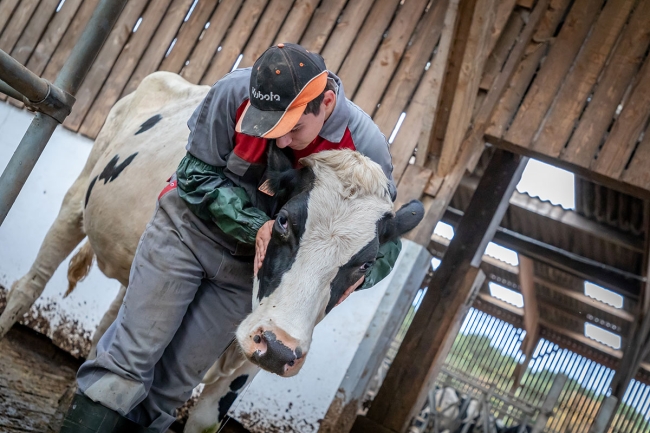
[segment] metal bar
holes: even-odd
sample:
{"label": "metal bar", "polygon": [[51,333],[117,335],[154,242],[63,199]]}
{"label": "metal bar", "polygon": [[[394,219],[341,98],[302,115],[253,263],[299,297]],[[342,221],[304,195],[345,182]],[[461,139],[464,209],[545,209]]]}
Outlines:
{"label": "metal bar", "polygon": [[[71,95],[75,94],[89,70],[106,39],[126,4],[127,0],[101,0],[94,12],[78,42],[55,80],[54,85]],[[0,177],[0,225],[1,225],[55,129],[58,123],[54,118],[38,113],[35,117],[20,143],[17,149]],[[40,86],[35,93],[28,91],[27,97],[40,95],[43,90]]]}
{"label": "metal bar", "polygon": [[0,93],[2,93],[20,101],[23,101],[23,95],[4,81],[0,79]]}
{"label": "metal bar", "polygon": [[607,429],[609,420],[613,412],[617,405],[617,397],[611,396],[605,399],[591,428],[590,433],[604,433]]}
{"label": "metal bar", "polygon": [[26,96],[30,101],[37,102],[45,99],[49,91],[47,82],[39,77],[2,50],[0,50],[0,78],[22,95]]}
{"label": "metal bar", "polygon": [[560,394],[568,378],[563,374],[558,374],[554,380],[550,390],[541,408],[534,427],[531,433],[538,433],[543,431],[547,420],[560,396]]}

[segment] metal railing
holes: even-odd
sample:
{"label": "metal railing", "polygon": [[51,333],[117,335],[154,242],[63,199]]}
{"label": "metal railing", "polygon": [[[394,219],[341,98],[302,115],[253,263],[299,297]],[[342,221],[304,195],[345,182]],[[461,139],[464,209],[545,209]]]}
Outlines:
{"label": "metal railing", "polygon": [[28,109],[36,112],[35,116],[19,145],[0,177],[0,225],[2,224],[58,124],[62,123],[70,112],[75,101],[74,97],[128,0],[101,0],[94,12],[83,33],[53,83],[48,82],[30,71],[6,53],[0,49],[0,91],[25,103]]}

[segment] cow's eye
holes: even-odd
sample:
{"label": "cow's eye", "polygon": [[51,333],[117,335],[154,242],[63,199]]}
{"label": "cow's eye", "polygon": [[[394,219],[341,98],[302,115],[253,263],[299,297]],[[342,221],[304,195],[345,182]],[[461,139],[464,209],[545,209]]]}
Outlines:
{"label": "cow's eye", "polygon": [[368,261],[370,262],[366,262],[358,269],[363,272],[364,272],[371,268],[374,263],[374,261]]}
{"label": "cow's eye", "polygon": [[282,233],[286,233],[288,228],[288,220],[286,216],[282,214],[281,214],[277,216],[276,221],[276,225],[278,229],[278,231]]}

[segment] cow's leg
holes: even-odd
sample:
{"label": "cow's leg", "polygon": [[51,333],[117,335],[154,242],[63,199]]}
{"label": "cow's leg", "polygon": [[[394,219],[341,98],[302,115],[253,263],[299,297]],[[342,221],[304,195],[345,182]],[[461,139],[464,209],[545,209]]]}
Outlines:
{"label": "cow's leg", "polygon": [[195,406],[191,411],[184,430],[185,433],[213,433],[218,431],[222,421],[236,398],[251,381],[260,369],[259,367],[246,360],[236,343],[233,343],[208,372],[204,379],[205,386]]}
{"label": "cow's leg", "polygon": [[30,308],[43,291],[46,284],[60,264],[85,237],[82,224],[84,197],[88,182],[87,175],[86,169],[67,192],[57,218],[49,230],[40,248],[35,261],[26,275],[14,283],[8,295],[7,304],[5,309],[0,317],[0,339],[4,336],[17,320],[21,318]]}
{"label": "cow's leg", "polygon": [[108,328],[113,322],[117,316],[126,292],[126,287],[122,284],[116,297],[112,302],[100,321],[92,337],[91,346],[87,359],[94,359],[96,356],[97,344],[99,340],[104,334]]}

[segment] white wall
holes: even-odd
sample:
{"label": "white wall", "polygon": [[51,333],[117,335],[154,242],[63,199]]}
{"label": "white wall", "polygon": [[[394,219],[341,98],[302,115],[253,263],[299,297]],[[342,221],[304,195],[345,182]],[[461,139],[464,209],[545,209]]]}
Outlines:
{"label": "white wall", "polygon": [[[0,227],[0,284],[9,290],[12,283],[26,273],[34,260],[43,238],[58,213],[64,194],[79,174],[90,152],[93,141],[65,129],[58,127],[35,167],[4,222]],[[104,312],[117,294],[119,283],[104,276],[95,266],[86,280],[82,281],[68,298],[62,300],[62,295],[67,289],[66,275],[68,258],[56,272],[36,305],[40,312],[50,320],[50,338],[61,319],[77,320],[82,330],[92,333]],[[5,168],[33,117],[31,113],[0,102],[0,172]]]}

